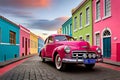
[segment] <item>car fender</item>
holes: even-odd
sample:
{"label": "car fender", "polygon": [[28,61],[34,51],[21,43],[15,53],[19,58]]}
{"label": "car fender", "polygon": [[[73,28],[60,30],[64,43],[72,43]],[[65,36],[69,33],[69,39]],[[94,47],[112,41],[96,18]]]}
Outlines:
{"label": "car fender", "polygon": [[39,56],[45,57],[45,51],[43,47],[40,52],[40,55]]}
{"label": "car fender", "polygon": [[54,62],[56,54],[59,54],[62,60],[62,57],[63,59],[65,55],[64,46],[66,45],[61,45],[63,46],[56,47],[53,52],[52,55],[52,61]]}

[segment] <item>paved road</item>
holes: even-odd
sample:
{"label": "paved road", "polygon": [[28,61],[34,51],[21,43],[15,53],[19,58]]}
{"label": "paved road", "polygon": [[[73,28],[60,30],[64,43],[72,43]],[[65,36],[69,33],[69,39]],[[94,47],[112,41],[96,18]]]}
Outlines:
{"label": "paved road", "polygon": [[101,65],[96,65],[94,69],[92,70],[88,70],[83,67],[85,66],[75,65],[77,66],[72,66],[68,68],[67,69],[65,72],[61,72],[56,70],[54,66],[54,64],[50,63],[52,62],[42,63],[39,57],[37,56],[35,56],[28,59],[28,60],[21,64],[16,67],[3,75],[0,78],[0,80],[120,80],[120,71],[117,71],[110,69],[99,66]]}

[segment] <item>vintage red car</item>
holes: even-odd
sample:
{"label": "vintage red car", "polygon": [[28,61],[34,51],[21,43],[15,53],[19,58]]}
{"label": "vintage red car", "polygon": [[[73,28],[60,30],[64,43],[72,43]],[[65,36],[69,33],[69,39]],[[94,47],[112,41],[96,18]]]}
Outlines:
{"label": "vintage red car", "polygon": [[90,44],[86,41],[75,41],[73,37],[67,35],[63,35],[53,34],[55,35],[51,35],[46,39],[44,44],[45,44],[41,51],[39,56],[41,57],[43,63],[44,62],[47,60],[50,60],[55,63],[56,68],[59,70],[64,70],[66,65],[70,63],[84,64],[87,67],[85,68],[92,69],[95,65],[95,63],[100,62],[102,62],[103,58],[102,60],[101,49],[99,47],[95,46],[90,46]]}

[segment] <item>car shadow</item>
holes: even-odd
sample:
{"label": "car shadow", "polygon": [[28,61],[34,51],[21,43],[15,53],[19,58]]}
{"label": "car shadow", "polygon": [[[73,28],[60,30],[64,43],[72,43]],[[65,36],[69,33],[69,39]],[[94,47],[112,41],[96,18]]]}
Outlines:
{"label": "car shadow", "polygon": [[[65,67],[67,68],[63,71],[59,71],[61,72],[70,73],[87,73],[100,72],[100,69],[99,68],[95,66],[94,68],[89,70],[90,69],[84,68],[86,67],[82,64],[69,64]],[[56,68],[54,63],[50,61],[48,61],[44,63],[52,68],[56,69],[57,72],[58,70]]]}

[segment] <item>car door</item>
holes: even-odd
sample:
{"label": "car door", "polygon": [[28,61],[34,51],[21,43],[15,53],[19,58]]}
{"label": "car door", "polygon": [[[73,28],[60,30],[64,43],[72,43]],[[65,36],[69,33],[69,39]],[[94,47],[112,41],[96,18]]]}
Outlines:
{"label": "car door", "polygon": [[46,57],[52,58],[50,57],[52,57],[52,53],[55,47],[54,42],[54,40],[52,36],[51,35],[48,39],[48,43],[47,41],[45,52],[46,50]]}

